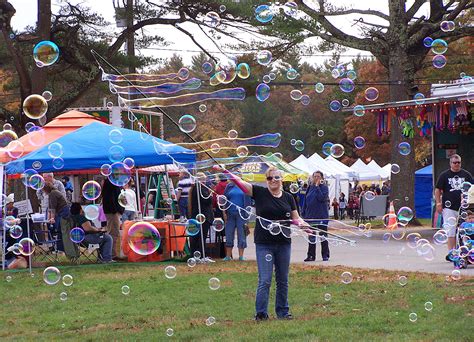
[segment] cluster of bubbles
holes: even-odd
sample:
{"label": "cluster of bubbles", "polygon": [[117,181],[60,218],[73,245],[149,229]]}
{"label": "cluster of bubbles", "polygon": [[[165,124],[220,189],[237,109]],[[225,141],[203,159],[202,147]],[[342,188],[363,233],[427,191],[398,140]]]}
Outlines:
{"label": "cluster of bubbles", "polygon": [[300,152],[304,150],[305,146],[303,141],[298,139],[291,139],[290,142],[291,146],[293,146],[296,150]]}
{"label": "cluster of bubbles", "polygon": [[279,13],[280,9],[282,9],[285,15],[289,17],[295,18],[298,12],[298,6],[296,2],[292,1],[289,1],[281,5],[278,3],[274,3],[269,5],[265,4],[260,5],[255,8],[254,14],[255,18],[259,23],[266,24],[272,21],[275,15]]}
{"label": "cluster of bubbles", "polygon": [[[431,51],[434,55],[432,59],[432,63],[433,67],[439,69],[444,67],[447,63],[447,59],[445,55],[444,55],[448,49],[448,44],[445,40],[441,39],[433,39],[430,37],[425,37],[423,41],[424,46],[431,49]],[[444,32],[452,32],[455,28],[455,22],[446,20],[441,22],[440,29]]]}

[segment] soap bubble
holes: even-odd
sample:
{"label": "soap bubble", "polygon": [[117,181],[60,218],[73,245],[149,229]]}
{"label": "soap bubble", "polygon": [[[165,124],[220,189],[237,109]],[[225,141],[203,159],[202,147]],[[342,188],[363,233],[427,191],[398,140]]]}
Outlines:
{"label": "soap bubble", "polygon": [[198,221],[194,219],[191,219],[187,221],[186,226],[186,234],[189,236],[194,236],[200,233],[200,230],[201,226]]}
{"label": "soap bubble", "polygon": [[71,241],[75,243],[79,243],[83,241],[85,237],[85,233],[83,229],[79,227],[74,227],[76,228],[71,229],[69,233],[70,239]]}
{"label": "soap bubble", "polygon": [[11,282],[12,281],[12,277],[9,275],[8,274],[5,278],[5,279],[7,282]]}
{"label": "soap bubble", "polygon": [[289,189],[290,193],[295,194],[299,191],[299,185],[296,183],[291,183],[289,187]]}
{"label": "soap bubble", "polygon": [[165,277],[168,279],[174,279],[176,277],[177,273],[177,271],[175,267],[171,265],[170,265],[166,267],[164,273],[165,271]]}
{"label": "soap bubble", "polygon": [[100,172],[102,175],[107,177],[108,176],[111,174],[111,165],[109,164],[103,164],[100,169]]}
{"label": "soap bubble", "polygon": [[440,22],[440,29],[444,32],[450,32],[454,30],[455,29],[455,25],[454,21],[445,21],[447,20]]}
{"label": "soap bubble", "polygon": [[213,69],[213,67],[211,63],[209,62],[204,62],[202,65],[202,71],[207,74],[211,73]]}
{"label": "soap bubble", "polygon": [[405,275],[401,275],[400,277],[399,275],[398,281],[401,286],[406,286],[408,281],[406,276]]}
{"label": "soap bubble", "polygon": [[318,136],[319,137],[325,136],[324,135],[324,131],[322,130],[318,130],[317,134]]}
{"label": "soap bubble", "polygon": [[73,285],[73,277],[71,275],[67,274],[65,275],[64,275],[62,279],[63,285],[68,287]]}
{"label": "soap bubble", "polygon": [[397,218],[402,224],[406,224],[413,219],[414,215],[413,211],[411,208],[407,207],[402,207],[398,210],[397,214]]}
{"label": "soap bubble", "polygon": [[111,129],[113,130],[109,131],[109,141],[113,144],[119,144],[121,143],[123,139],[123,135],[121,130],[117,129]]}
{"label": "soap bubble", "polygon": [[433,303],[429,301],[427,302],[425,302],[424,306],[426,311],[432,311],[433,307]]}
{"label": "soap bubble", "polygon": [[131,171],[124,166],[123,163],[118,162],[111,164],[110,172],[111,172],[108,178],[111,183],[119,187],[123,186],[129,182],[131,178]]}
{"label": "soap bubble", "polygon": [[220,145],[217,143],[213,143],[212,145],[211,143],[210,149],[212,153],[219,153],[221,149]]}
{"label": "soap bubble", "polygon": [[454,269],[456,270],[453,270],[451,274],[451,278],[456,281],[461,279],[461,274],[460,270]]}
{"label": "soap bubble", "polygon": [[59,56],[59,48],[54,42],[48,41],[42,41],[35,45],[33,52],[33,57],[37,65],[42,67],[45,66],[49,66],[53,64],[58,60]]}
{"label": "soap bubble", "polygon": [[396,174],[398,174],[400,171],[400,166],[397,164],[391,164],[391,173]]}
{"label": "soap bubble", "polygon": [[199,260],[201,257],[201,255],[200,251],[196,251],[193,253],[193,257],[197,260]]}
{"label": "soap bubble", "polygon": [[323,84],[319,82],[319,84],[318,82],[315,86],[315,91],[318,93],[322,93],[324,90],[325,89],[324,84]]}
{"label": "soap bubble", "polygon": [[448,47],[448,43],[442,39],[436,39],[432,42],[431,46],[431,50],[433,53],[438,55],[443,54],[447,51]]}
{"label": "soap bubble", "polygon": [[373,191],[366,191],[364,194],[364,198],[369,201],[371,201],[375,199],[376,195]]}
{"label": "soap bubble", "polygon": [[340,110],[341,108],[341,104],[338,100],[334,100],[330,102],[329,106],[331,110],[331,111],[336,112]]}
{"label": "soap bubble", "polygon": [[283,9],[285,14],[291,17],[293,17],[297,14],[298,6],[296,2],[292,1],[289,1],[284,4]]}
{"label": "soap bubble", "polygon": [[357,149],[361,149],[365,147],[366,142],[364,137],[360,136],[358,136],[354,138],[354,144]]}
{"label": "soap bubble", "polygon": [[261,5],[255,8],[255,19],[261,23],[265,23],[270,22],[273,18],[273,12],[270,6],[266,5]]}
{"label": "soap bubble", "polygon": [[87,219],[93,221],[98,218],[99,214],[99,208],[97,205],[91,204],[89,205],[87,205],[84,209],[84,214]]}
{"label": "soap bubble", "polygon": [[160,233],[156,227],[150,223],[146,222],[136,222],[129,229],[127,237],[128,243],[131,249],[136,253],[142,255],[149,255],[157,251],[160,245],[161,241]]}
{"label": "soap bubble", "polygon": [[348,70],[350,71],[347,71],[346,75],[348,79],[353,80],[355,80],[357,78],[357,74],[356,71],[352,70]]}
{"label": "soap bubble", "polygon": [[195,267],[197,262],[195,258],[189,258],[187,261],[187,265],[192,268]]}
{"label": "soap bubble", "polygon": [[265,255],[265,259],[267,262],[271,262],[273,258],[271,254],[267,254]]}
{"label": "soap bubble", "polygon": [[209,279],[208,284],[210,289],[213,290],[218,290],[220,287],[220,280],[218,278],[214,277],[213,277]]}
{"label": "soap bubble", "polygon": [[33,254],[35,249],[35,244],[33,240],[29,238],[24,238],[19,241],[20,251],[20,253],[25,256],[29,256]]}
{"label": "soap bubble", "polygon": [[330,155],[334,157],[335,158],[339,158],[343,156],[345,152],[344,146],[340,144],[333,144],[330,149]]}
{"label": "soap bubble", "polygon": [[369,101],[373,101],[377,100],[379,96],[379,92],[377,88],[373,87],[370,87],[365,90],[365,98]]}
{"label": "soap bubble", "polygon": [[258,51],[256,57],[258,64],[265,66],[271,63],[272,59],[272,54],[270,51],[266,50],[260,50],[262,51]]}
{"label": "soap bubble", "polygon": [[423,43],[425,47],[430,48],[433,41],[434,40],[430,37],[426,37],[425,39],[424,37]]}
{"label": "soap bubble", "polygon": [[125,168],[129,169],[133,169],[134,165],[135,167],[135,162],[133,158],[128,157],[123,160],[123,165],[124,163]]}
{"label": "soap bubble", "polygon": [[37,120],[43,117],[47,112],[48,108],[48,104],[44,97],[40,95],[34,94],[27,97],[23,102],[23,112],[28,118]]}
{"label": "soap bubble", "polygon": [[10,142],[18,139],[18,136],[14,131],[3,128],[5,129],[2,131],[0,131],[0,148],[4,148],[7,147]]}
{"label": "soap bubble", "polygon": [[325,293],[324,296],[324,300],[326,301],[330,301],[332,299],[332,295],[329,293]]}
{"label": "soap bubble", "polygon": [[439,69],[442,68],[447,64],[447,60],[445,56],[443,55],[435,55],[432,60],[432,63],[434,67]]}
{"label": "soap bubble", "polygon": [[296,79],[298,75],[298,72],[293,68],[289,68],[286,73],[287,79],[292,80]]}
{"label": "soap bubble", "polygon": [[407,142],[400,142],[398,146],[398,151],[400,154],[405,156],[410,154],[411,152],[411,145]]}
{"label": "soap bubble", "polygon": [[347,78],[344,78],[339,81],[339,86],[342,91],[348,93],[353,91],[355,87],[354,83],[351,79]]}
{"label": "soap bubble", "polygon": [[200,224],[204,223],[206,220],[206,216],[204,214],[200,213],[201,214],[196,215],[196,221]]}
{"label": "soap bubble", "polygon": [[54,169],[59,170],[63,168],[64,166],[64,162],[63,158],[59,158],[61,157],[57,158],[54,158],[52,161],[52,165]]}
{"label": "soap bubble", "polygon": [[237,76],[242,79],[247,79],[250,75],[250,66],[246,63],[239,63],[236,68]]}
{"label": "soap bubble", "polygon": [[352,282],[353,278],[352,272],[346,271],[341,274],[341,281],[345,284],[350,284]]}
{"label": "soap bubble", "polygon": [[409,314],[409,320],[412,322],[416,322],[418,317],[417,318],[417,314],[413,312]]}
{"label": "soap bubble", "polygon": [[220,24],[221,20],[219,14],[213,11],[210,11],[205,15],[204,22],[207,26],[214,28],[218,26]]}
{"label": "soap bubble", "polygon": [[304,142],[300,140],[296,140],[295,144],[294,146],[296,150],[301,152],[302,151],[303,151],[305,147]]}
{"label": "soap bubble", "polygon": [[189,76],[189,69],[188,69],[184,67],[183,67],[179,69],[178,74],[178,78],[181,80],[186,80]]}
{"label": "soap bubble", "polygon": [[[174,334],[174,330],[172,328],[168,328],[166,331],[166,335],[169,337],[173,336]],[[223,5],[221,5],[221,7],[226,7]]]}
{"label": "soap bubble", "polygon": [[108,151],[109,155],[109,160],[114,163],[115,162],[119,162],[123,160],[125,155],[125,151],[123,147],[119,145],[114,145],[110,147]]}
{"label": "soap bubble", "polygon": [[433,236],[433,240],[436,245],[441,245],[447,243],[448,239],[448,238],[447,234],[445,230],[438,230]]}
{"label": "soap bubble", "polygon": [[127,285],[123,285],[121,289],[122,294],[125,295],[129,295],[130,293],[130,287]]}
{"label": "soap bubble", "polygon": [[41,175],[37,174],[35,174],[31,176],[28,181],[30,187],[35,190],[40,190],[44,187],[45,183],[44,179]]}
{"label": "soap bubble", "polygon": [[43,272],[43,279],[46,284],[50,285],[54,285],[58,283],[61,279],[61,274],[58,268],[51,266],[46,268]]}
{"label": "soap bubble", "polygon": [[93,181],[88,181],[83,185],[82,190],[82,194],[85,199],[90,201],[95,200],[100,197],[101,191],[101,186],[98,182],[91,180]]}
{"label": "soap bubble", "polygon": [[256,97],[258,101],[263,102],[267,100],[269,98],[270,94],[270,88],[267,84],[263,83],[261,83],[257,86],[256,91]]}
{"label": "soap bubble", "polygon": [[9,233],[11,238],[16,239],[20,238],[23,234],[23,229],[21,226],[17,225],[13,225],[9,230]]}
{"label": "soap bubble", "polygon": [[193,132],[196,128],[196,121],[194,117],[192,115],[186,114],[181,117],[178,122],[179,126],[179,127],[182,132],[189,133]]}
{"label": "soap bubble", "polygon": [[228,138],[232,139],[236,139],[238,136],[238,132],[236,130],[232,129],[230,131],[229,129],[227,136],[228,134]]}
{"label": "soap bubble", "polygon": [[249,152],[247,147],[243,145],[241,146],[239,146],[236,150],[236,154],[240,157],[245,157],[247,156]]}
{"label": "soap bubble", "polygon": [[350,103],[348,99],[343,99],[341,102],[343,107],[345,107],[349,106],[349,102]]}
{"label": "soap bubble", "polygon": [[45,91],[42,93],[42,97],[47,101],[50,101],[52,98],[52,93],[49,91]]}
{"label": "soap bubble", "polygon": [[450,208],[451,206],[451,201],[447,200],[445,202],[445,206],[446,208]]}
{"label": "soap bubble", "polygon": [[356,105],[355,107],[354,105],[353,112],[355,116],[356,114],[356,116],[360,117],[364,116],[365,112],[365,107],[362,105]]}
{"label": "soap bubble", "polygon": [[215,231],[219,232],[224,230],[225,226],[224,220],[221,218],[215,218],[212,224],[212,227],[213,225]]}
{"label": "soap bubble", "polygon": [[416,104],[419,105],[421,105],[425,103],[425,98],[424,94],[420,93],[416,93],[418,94],[415,94],[413,99],[414,99]]}
{"label": "soap bubble", "polygon": [[296,101],[300,100],[303,94],[302,93],[300,90],[295,89],[291,91],[290,94],[291,99],[295,100]]}
{"label": "soap bubble", "polygon": [[216,323],[216,321],[215,317],[211,316],[209,316],[206,320],[206,325],[209,326],[210,326]]}
{"label": "soap bubble", "polygon": [[331,155],[331,148],[333,145],[333,143],[329,142],[325,142],[322,147],[322,151],[324,155],[328,156]]}
{"label": "soap bubble", "polygon": [[310,99],[309,95],[305,94],[303,95],[302,96],[300,100],[301,104],[305,106],[309,105],[310,101],[311,103],[311,97]]}
{"label": "soap bubble", "polygon": [[62,301],[66,301],[68,297],[67,293],[65,292],[61,292],[60,295],[60,300]]}

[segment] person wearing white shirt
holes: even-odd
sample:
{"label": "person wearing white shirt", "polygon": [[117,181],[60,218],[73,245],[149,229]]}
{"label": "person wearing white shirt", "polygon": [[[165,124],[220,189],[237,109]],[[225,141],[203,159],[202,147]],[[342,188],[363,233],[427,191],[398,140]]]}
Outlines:
{"label": "person wearing white shirt", "polygon": [[135,192],[131,189],[131,187],[130,182],[123,186],[123,191],[125,195],[126,201],[127,202],[123,209],[125,209],[123,214],[122,215],[122,222],[124,222],[128,220],[130,221],[134,220],[138,211],[137,208],[137,200]]}

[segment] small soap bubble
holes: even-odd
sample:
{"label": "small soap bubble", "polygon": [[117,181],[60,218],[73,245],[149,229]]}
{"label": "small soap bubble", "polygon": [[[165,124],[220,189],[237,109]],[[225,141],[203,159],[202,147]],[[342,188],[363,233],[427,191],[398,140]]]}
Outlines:
{"label": "small soap bubble", "polygon": [[329,293],[325,293],[324,296],[324,300],[326,301],[330,301],[332,299],[332,295]]}
{"label": "small soap bubble", "polygon": [[271,262],[273,258],[271,254],[266,254],[265,259],[267,262]]}
{"label": "small soap bubble", "polygon": [[130,293],[130,287],[127,285],[123,285],[121,289],[122,294],[125,295],[129,295]]}
{"label": "small soap bubble", "polygon": [[60,295],[60,300],[62,301],[66,301],[68,297],[67,293],[65,292],[61,292]]}
{"label": "small soap bubble", "polygon": [[218,278],[214,277],[213,277],[209,279],[208,284],[210,289],[213,290],[218,290],[220,287],[220,280]]}
{"label": "small soap bubble", "polygon": [[71,275],[67,274],[65,275],[64,275],[62,279],[63,285],[68,287],[72,285],[73,285],[73,277]]}
{"label": "small soap bubble", "polygon": [[353,278],[352,272],[346,271],[341,274],[341,281],[345,284],[350,284],[352,282]]}
{"label": "small soap bubble", "polygon": [[168,328],[166,331],[166,335],[170,337],[174,335],[174,330],[172,328]]}
{"label": "small soap bubble", "polygon": [[216,323],[216,321],[215,317],[211,316],[209,316],[206,320],[206,325],[209,326],[210,326]]}
{"label": "small soap bubble", "polygon": [[409,314],[409,320],[412,322],[416,322],[418,317],[417,318],[417,314],[413,312]]}
{"label": "small soap bubble", "polygon": [[177,273],[177,271],[175,267],[170,265],[165,268],[165,277],[168,279],[172,279],[176,277]]}
{"label": "small soap bubble", "polygon": [[424,306],[426,311],[432,311],[433,307],[433,303],[429,301],[427,302],[425,302]]}
{"label": "small soap bubble", "polygon": [[43,279],[46,284],[50,285],[54,285],[58,283],[61,279],[61,274],[58,268],[51,266],[46,268],[43,272]]}
{"label": "small soap bubble", "polygon": [[400,277],[399,275],[398,281],[401,286],[406,286],[408,281],[407,277],[403,275],[401,275]]}
{"label": "small soap bubble", "polygon": [[197,262],[195,258],[189,258],[187,261],[187,262],[188,267],[192,267],[191,268],[195,267]]}

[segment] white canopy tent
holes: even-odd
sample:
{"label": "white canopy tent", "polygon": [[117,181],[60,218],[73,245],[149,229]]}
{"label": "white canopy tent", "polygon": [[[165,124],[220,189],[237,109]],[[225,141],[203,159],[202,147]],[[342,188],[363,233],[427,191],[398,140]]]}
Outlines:
{"label": "white canopy tent", "polygon": [[357,179],[358,176],[357,173],[348,166],[331,156],[329,156],[324,159],[326,163],[326,164],[330,165],[331,168],[333,168],[339,172],[341,172],[347,174],[350,180]]}
{"label": "white canopy tent", "polygon": [[344,179],[346,180],[350,179],[350,175],[346,172],[341,170],[340,168],[330,164],[323,158],[319,155],[319,154],[315,153],[308,158],[308,159],[312,164],[317,166],[319,171],[322,171],[327,178],[332,177],[336,178],[334,177],[338,176],[340,179]]}
{"label": "white canopy tent", "polygon": [[383,167],[382,168],[387,175],[388,175],[388,179],[391,179],[391,168],[392,164],[389,163],[387,164]]}
{"label": "white canopy tent", "polygon": [[358,180],[361,181],[379,181],[382,179],[381,178],[380,174],[376,172],[371,168],[367,165],[359,158],[350,168],[358,173]]}
{"label": "white canopy tent", "polygon": [[379,174],[380,175],[382,180],[388,180],[390,174],[385,171],[375,160],[371,160],[367,165],[369,167]]}

